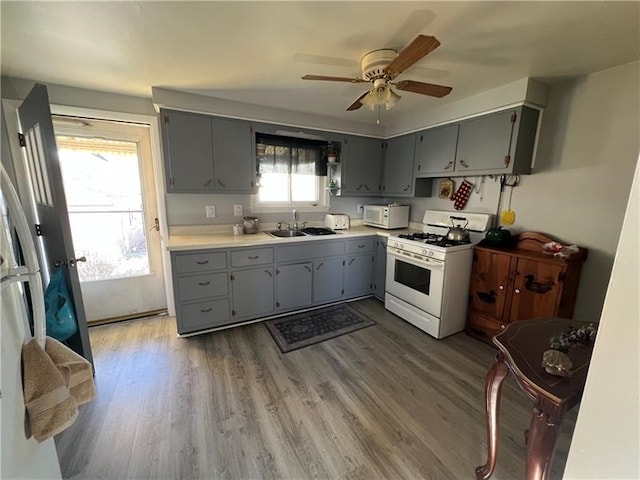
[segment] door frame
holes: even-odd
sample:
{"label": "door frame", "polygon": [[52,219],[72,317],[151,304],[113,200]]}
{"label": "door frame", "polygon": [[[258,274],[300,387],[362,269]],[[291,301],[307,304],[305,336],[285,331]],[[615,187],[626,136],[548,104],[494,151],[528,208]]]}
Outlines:
{"label": "door frame", "polygon": [[[167,300],[167,307],[169,315],[175,315],[175,306],[171,271],[170,256],[166,247],[169,236],[165,196],[165,174],[163,166],[159,120],[157,116],[112,111],[62,105],[51,103],[50,107],[52,115],[61,115],[91,118],[99,120],[128,122],[148,125],[150,130],[151,152],[160,228],[161,254],[165,284],[165,293]],[[18,141],[18,108],[23,100],[2,99],[2,103],[12,157],[18,183],[17,187],[21,197],[30,196],[29,182],[23,163],[16,160],[22,158],[21,148]],[[32,207],[32,202],[26,202],[22,201],[25,206],[25,213],[30,223],[34,223],[35,213]]]}

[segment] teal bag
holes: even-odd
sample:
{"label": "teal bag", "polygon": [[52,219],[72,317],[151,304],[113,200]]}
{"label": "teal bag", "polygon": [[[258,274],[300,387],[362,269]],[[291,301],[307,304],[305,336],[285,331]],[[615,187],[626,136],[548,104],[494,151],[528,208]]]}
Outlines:
{"label": "teal bag", "polygon": [[62,268],[58,267],[52,276],[45,292],[46,329],[47,335],[57,340],[62,341],[67,339],[77,332],[77,321],[72,302],[67,287]]}

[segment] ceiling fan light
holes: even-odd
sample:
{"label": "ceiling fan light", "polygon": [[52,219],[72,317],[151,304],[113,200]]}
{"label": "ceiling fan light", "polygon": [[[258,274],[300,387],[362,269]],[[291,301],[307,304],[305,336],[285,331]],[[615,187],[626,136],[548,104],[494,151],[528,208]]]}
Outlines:
{"label": "ceiling fan light", "polygon": [[371,90],[365,97],[360,100],[360,103],[370,110],[373,111],[375,108],[379,103],[376,95],[374,90]]}
{"label": "ceiling fan light", "polygon": [[402,97],[389,88],[387,88],[389,95],[387,101],[384,102],[386,110],[388,110],[394,107],[400,99]]}

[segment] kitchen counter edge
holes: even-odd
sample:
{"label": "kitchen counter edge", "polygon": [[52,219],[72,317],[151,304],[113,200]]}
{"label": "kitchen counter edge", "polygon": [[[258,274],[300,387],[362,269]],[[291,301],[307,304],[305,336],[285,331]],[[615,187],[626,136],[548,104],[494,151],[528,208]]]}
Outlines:
{"label": "kitchen counter edge", "polygon": [[226,233],[222,234],[196,235],[170,235],[166,248],[169,251],[183,251],[213,248],[248,247],[267,245],[284,245],[301,242],[334,240],[376,235],[387,237],[394,235],[416,231],[412,229],[402,229],[388,230],[364,226],[338,231],[337,235],[327,235],[284,238],[275,238],[264,232],[253,234],[235,235]]}

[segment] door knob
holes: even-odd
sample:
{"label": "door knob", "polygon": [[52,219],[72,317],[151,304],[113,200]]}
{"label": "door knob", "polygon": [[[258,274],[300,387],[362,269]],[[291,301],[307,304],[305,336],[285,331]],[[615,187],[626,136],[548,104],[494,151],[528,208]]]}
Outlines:
{"label": "door knob", "polygon": [[153,230],[160,231],[159,219],[157,217],[154,219],[154,223],[149,230],[149,231]]}
{"label": "door knob", "polygon": [[82,257],[69,259],[69,266],[72,267],[76,266],[77,262],[85,262],[87,261],[86,256],[80,256]]}
{"label": "door knob", "polygon": [[517,288],[514,290],[516,294],[519,294],[520,293],[520,289]]}

